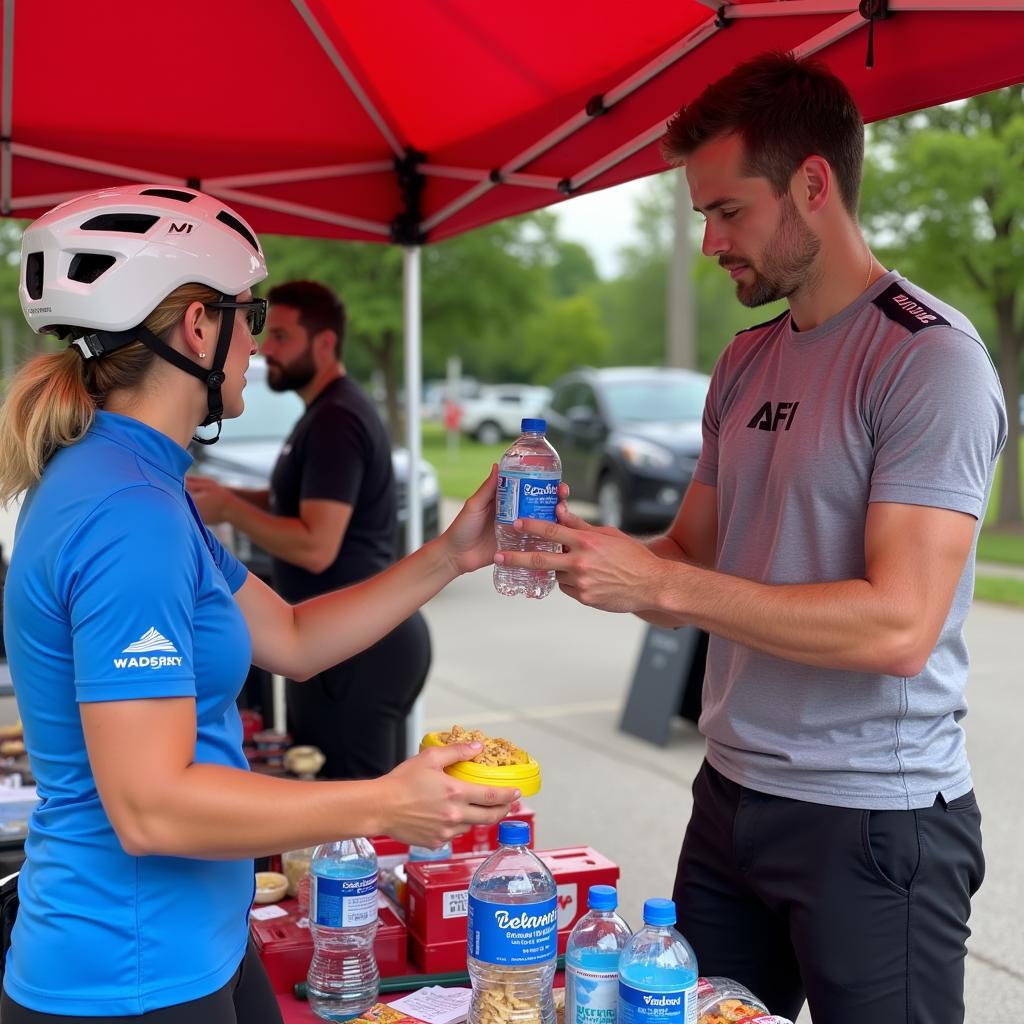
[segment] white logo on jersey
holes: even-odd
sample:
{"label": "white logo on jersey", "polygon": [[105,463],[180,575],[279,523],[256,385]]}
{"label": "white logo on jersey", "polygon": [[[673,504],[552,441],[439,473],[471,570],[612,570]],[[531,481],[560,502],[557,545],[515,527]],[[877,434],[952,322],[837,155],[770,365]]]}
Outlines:
{"label": "white logo on jersey", "polygon": [[177,647],[153,627],[149,628],[138,640],[128,645],[122,652],[127,654],[144,653],[155,651],[163,651],[177,654]]}

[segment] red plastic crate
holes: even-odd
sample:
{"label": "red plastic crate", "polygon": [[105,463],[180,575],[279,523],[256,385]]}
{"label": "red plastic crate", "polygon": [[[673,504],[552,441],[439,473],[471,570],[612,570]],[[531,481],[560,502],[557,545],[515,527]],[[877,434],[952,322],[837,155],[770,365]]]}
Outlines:
{"label": "red plastic crate", "polygon": [[[430,973],[464,969],[466,960],[468,889],[473,873],[486,857],[461,857],[445,862],[416,862],[407,867],[408,926],[411,957],[421,970]],[[572,847],[537,852],[555,878],[558,898],[558,946],[560,954],[564,952],[569,931],[585,910],[589,886],[596,884],[616,885],[620,872],[618,866],[590,847]]]}
{"label": "red plastic crate", "polygon": [[[312,937],[308,926],[299,926],[296,900],[285,900],[278,904],[288,915],[265,920],[250,919],[250,933],[258,954],[267,971],[274,992],[291,993],[296,982],[305,980],[313,952]],[[378,894],[378,926],[374,944],[374,952],[382,978],[405,975],[408,971],[408,945],[406,927],[390,902],[383,895]]]}

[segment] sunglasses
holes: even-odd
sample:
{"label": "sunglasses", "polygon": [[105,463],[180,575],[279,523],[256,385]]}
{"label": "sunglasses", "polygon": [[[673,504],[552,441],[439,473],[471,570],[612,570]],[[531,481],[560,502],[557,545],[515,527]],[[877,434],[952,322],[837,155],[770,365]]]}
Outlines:
{"label": "sunglasses", "polygon": [[257,298],[245,302],[227,301],[218,301],[203,303],[207,308],[220,309],[242,309],[246,311],[246,319],[250,333],[255,336],[261,333],[265,326],[267,311],[267,299]]}

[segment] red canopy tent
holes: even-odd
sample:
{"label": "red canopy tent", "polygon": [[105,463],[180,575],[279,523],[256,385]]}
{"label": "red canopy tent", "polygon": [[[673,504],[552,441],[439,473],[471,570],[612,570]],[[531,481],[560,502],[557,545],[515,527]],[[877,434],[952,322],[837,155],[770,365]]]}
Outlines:
{"label": "red canopy tent", "polygon": [[[471,0],[177,0],[173,3],[108,0],[98,5],[69,0],[2,0],[2,78],[0,82],[0,212],[31,217],[66,198],[121,180],[193,184],[232,203],[261,231],[401,243],[408,254],[406,380],[419,380],[418,243],[442,239],[476,226],[663,169],[656,144],[668,116],[740,60],[766,49],[789,49],[822,57],[848,84],[868,121],[1024,81],[1024,0],[631,0],[593,0],[570,6],[528,0],[510,7]],[[418,459],[418,388],[409,387],[409,448]]]}

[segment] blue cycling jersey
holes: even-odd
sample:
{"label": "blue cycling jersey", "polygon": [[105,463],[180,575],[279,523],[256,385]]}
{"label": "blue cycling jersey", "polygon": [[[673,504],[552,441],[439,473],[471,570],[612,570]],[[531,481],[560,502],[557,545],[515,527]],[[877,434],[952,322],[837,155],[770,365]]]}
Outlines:
{"label": "blue cycling jersey", "polygon": [[101,411],[84,439],[52,457],[39,484],[28,493],[19,519],[4,599],[5,639],[29,756],[41,801],[31,818],[19,886],[20,905],[3,982],[10,997],[29,1009],[60,1015],[132,1015],[210,995],[228,981],[243,957],[254,881],[252,860],[219,861],[163,856],[132,857],[122,849],[100,800],[86,750],[77,702],[186,697],[196,700],[195,761],[247,769],[235,701],[250,664],[252,641],[232,595],[246,579],[246,569],[205,529],[183,485],[191,456],[165,435],[131,418]]}

